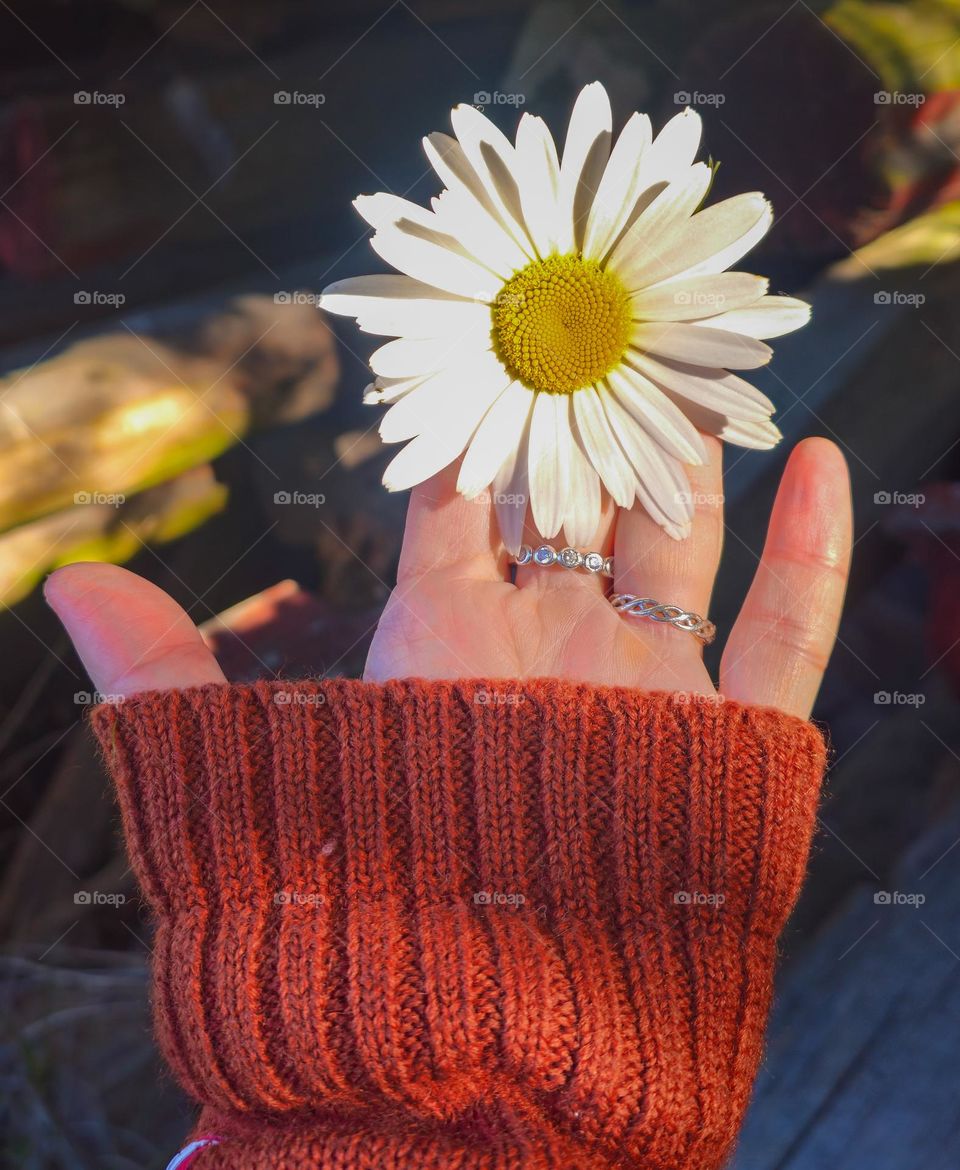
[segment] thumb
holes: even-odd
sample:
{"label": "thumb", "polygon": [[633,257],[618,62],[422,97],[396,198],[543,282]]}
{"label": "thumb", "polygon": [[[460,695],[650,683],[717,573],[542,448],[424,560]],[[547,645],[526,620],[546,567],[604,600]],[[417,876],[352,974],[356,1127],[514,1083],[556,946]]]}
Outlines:
{"label": "thumb", "polygon": [[142,691],[226,681],[221,669],[189,616],[164,590],[123,568],[105,563],[76,563],[52,572],[44,587],[45,598],[61,620],[98,693],[128,697]]}

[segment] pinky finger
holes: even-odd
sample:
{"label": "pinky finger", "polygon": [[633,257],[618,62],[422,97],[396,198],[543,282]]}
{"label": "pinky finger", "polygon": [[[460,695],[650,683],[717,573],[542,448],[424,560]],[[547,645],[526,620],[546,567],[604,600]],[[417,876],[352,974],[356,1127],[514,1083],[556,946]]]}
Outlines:
{"label": "pinky finger", "polygon": [[726,697],[748,703],[771,706],[804,718],[809,716],[836,638],[849,569],[852,534],[852,522],[849,477],[845,461],[836,444],[814,437],[799,444],[790,456],[777,494],[762,555],[754,580],[725,648],[720,671],[720,691]]}

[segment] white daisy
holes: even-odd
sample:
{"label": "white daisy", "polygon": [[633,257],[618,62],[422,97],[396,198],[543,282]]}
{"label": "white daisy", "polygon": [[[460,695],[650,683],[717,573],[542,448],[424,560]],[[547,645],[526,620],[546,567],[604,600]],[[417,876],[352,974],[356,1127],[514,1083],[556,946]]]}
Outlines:
{"label": "white daisy", "polygon": [[796,329],[809,318],[809,306],[791,297],[768,295],[765,278],[727,270],[763,237],[771,223],[770,206],[760,193],[741,194],[698,211],[710,187],[711,168],[694,160],[700,143],[701,119],[689,108],[672,119],[654,139],[648,117],[634,113],[612,145],[612,114],[604,86],[594,82],[581,92],[573,109],[561,158],[545,122],[527,113],[520,120],[514,145],[473,106],[452,110],[453,138],[437,132],[424,139],[424,149],[444,188],[427,210],[391,194],[360,196],[354,206],[373,228],[372,247],[398,274],[361,276],[327,287],[320,303],[329,312],[354,316],[362,330],[395,338],[374,352],[369,362],[376,379],[364,400],[391,405],[379,429],[385,442],[408,442],[385,470],[384,483],[391,490],[407,489],[463,456],[457,489],[469,498],[491,487],[505,545],[517,553],[528,503],[539,534],[550,540],[562,529],[570,545],[588,545],[599,523],[602,485],[621,508],[638,502],[675,539],[689,534],[694,507],[684,466],[705,460],[701,430],[744,447],[770,448],[781,436],[769,418],[775,406],[755,388],[729,370],[762,367],[773,352],[762,340]]}

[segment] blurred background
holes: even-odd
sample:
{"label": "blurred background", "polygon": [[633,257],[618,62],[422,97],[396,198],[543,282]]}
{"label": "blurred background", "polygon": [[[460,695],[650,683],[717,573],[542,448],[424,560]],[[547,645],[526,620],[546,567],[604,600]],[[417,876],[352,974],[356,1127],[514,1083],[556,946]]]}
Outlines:
{"label": "blurred background", "polygon": [[36,1170],[135,1170],[165,1166],[189,1124],[190,1109],[158,1062],[150,1039],[146,974],[151,935],[120,842],[117,813],[82,717],[95,696],[38,587],[52,568],[79,558],[121,562],[167,589],[203,627],[230,678],[358,674],[395,569],[407,498],[384,493],[377,412],[361,406],[365,358],[377,341],[317,312],[318,290],[337,277],[380,270],[351,198],[386,189],[423,203],[438,189],[418,145],[458,101],[479,104],[510,133],[525,108],[562,127],[579,86],[603,79],[621,123],[638,107],[659,125],[687,103],[704,115],[706,151],[720,163],[714,197],[760,188],[774,200],[776,226],[747,266],[814,303],[813,325],[781,342],[758,384],[777,402],[785,443],[767,454],[727,448],[727,549],[711,616],[728,630],[756,563],[775,486],[789,446],[805,434],[831,435],[845,450],[854,476],[857,545],[846,616],[815,716],[828,728],[833,756],[809,880],[785,941],[768,1052],[735,1165],[738,1170],[953,1170],[960,1162],[960,705],[960,1],[694,2],[687,0],[352,0],[351,4],[240,0],[0,0],[0,936],[0,1164]]}

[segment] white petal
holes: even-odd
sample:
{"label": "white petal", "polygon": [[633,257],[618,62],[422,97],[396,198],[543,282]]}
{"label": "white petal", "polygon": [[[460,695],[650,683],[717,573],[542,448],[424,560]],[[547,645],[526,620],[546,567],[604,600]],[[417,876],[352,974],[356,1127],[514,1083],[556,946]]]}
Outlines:
{"label": "white petal", "polygon": [[745,420],[765,421],[775,409],[774,403],[752,385],[736,375],[722,369],[696,366],[634,353],[630,361],[674,400],[690,418],[689,403],[717,413]]}
{"label": "white petal", "polygon": [[611,153],[589,212],[583,247],[586,258],[603,259],[624,226],[645,186],[641,160],[652,141],[651,122],[646,115],[634,113],[623,128]]}
{"label": "white petal", "polygon": [[524,259],[524,254],[498,222],[479,210],[476,203],[467,193],[461,190],[446,191],[436,198],[432,210],[423,208],[403,198],[387,193],[356,197],[354,205],[365,220],[378,230],[394,226],[407,233],[440,245],[495,272],[501,280],[509,276]]}
{"label": "white petal", "polygon": [[467,415],[493,400],[493,396],[504,389],[509,379],[497,362],[474,362],[472,368],[478,370],[473,377],[466,378],[459,367],[438,371],[391,406],[380,423],[379,432],[384,442],[392,443],[404,441],[422,433],[442,434],[451,429],[457,429],[462,415]]}
{"label": "white petal", "polygon": [[529,439],[528,468],[532,516],[541,535],[548,540],[554,537],[562,526],[566,514],[569,483],[565,458],[570,439],[565,409],[565,395],[540,392],[536,395],[532,413]]}
{"label": "white petal", "polygon": [[441,371],[424,380],[420,386],[412,390],[386,412],[379,426],[379,433],[384,443],[394,443],[406,441],[424,432],[429,432],[433,413],[438,407],[443,396],[449,392],[449,371]]}
{"label": "white petal", "polygon": [[681,181],[692,166],[699,147],[702,127],[701,119],[694,110],[687,108],[669,121],[642,156],[635,182],[636,197],[616,235],[609,241],[607,252],[615,245],[667,183]]}
{"label": "white petal", "polygon": [[[351,277],[334,282],[325,287],[321,295],[321,307],[326,308],[325,300],[327,296],[360,300],[370,298],[406,300],[441,300],[456,303],[464,302],[463,298],[399,273],[386,273]],[[346,315],[356,315],[352,307],[330,309],[334,312],[342,312]]]}
{"label": "white petal", "polygon": [[[391,491],[403,490],[423,481],[441,470],[456,459],[463,451],[486,412],[503,390],[508,380],[501,370],[502,381],[490,376],[477,375],[465,387],[462,369],[444,371],[436,376],[436,382],[446,390],[446,394],[438,396],[440,401],[429,420],[429,427],[409,442],[389,464],[384,474],[383,483]],[[408,399],[402,399],[387,415],[404,406]],[[423,394],[423,386],[416,393]]]}
{"label": "white petal", "polygon": [[[703,318],[713,324],[764,297],[769,282],[764,278],[741,272],[725,272],[714,275],[706,275],[680,280],[671,280],[633,294],[630,298],[634,319],[647,321],[690,321]],[[745,328],[738,332],[758,336]]]}
{"label": "white petal", "polygon": [[519,448],[533,405],[534,393],[519,382],[513,381],[486,414],[471,441],[462,462],[457,483],[457,490],[468,498],[474,497],[491,484],[510,455]]}
{"label": "white petal", "polygon": [[697,111],[687,107],[668,121],[655,138],[649,151],[645,155],[643,161],[643,179],[650,185],[661,182],[674,182],[693,163],[700,145],[702,130],[702,121]]}
{"label": "white petal", "polygon": [[631,290],[638,290],[661,279],[662,257],[671,255],[678,246],[708,188],[711,178],[710,169],[701,163],[688,169],[683,177],[665,187],[635,221],[611,253],[608,264]]}
{"label": "white petal", "polygon": [[610,391],[635,419],[665,451],[682,462],[698,465],[707,462],[707,452],[701,436],[680,409],[655,386],[634,369],[622,368],[611,370],[606,379]]}
{"label": "white petal", "polygon": [[[332,284],[322,295],[319,307],[326,311],[355,317],[359,328],[365,332],[402,337],[427,338],[452,333],[456,335],[476,329],[490,328],[490,310],[487,305],[457,297],[429,287],[400,274],[360,277]],[[390,292],[393,282],[407,282],[399,296]],[[343,287],[356,291],[339,291]],[[414,295],[413,290],[419,290],[421,295]]]}
{"label": "white petal", "polygon": [[503,282],[492,272],[471,260],[433,241],[417,238],[394,226],[388,226],[375,233],[370,242],[373,249],[391,266],[421,281],[469,299],[491,303]]}
{"label": "white petal", "polygon": [[573,394],[574,417],[578,439],[592,464],[597,470],[607,490],[618,506],[628,508],[632,505],[636,492],[635,486],[636,478],[633,468],[623,451],[601,405],[598,390],[594,387],[586,387]]}
{"label": "white petal", "polygon": [[686,323],[652,322],[635,326],[631,339],[632,346],[640,351],[693,364],[739,369],[757,368],[769,362],[773,351],[764,342],[735,333]]}
{"label": "white petal", "polygon": [[493,497],[502,539],[509,554],[516,556],[523,542],[524,524],[528,508],[529,496],[528,454],[530,419],[529,415],[516,448],[507,457],[494,480],[493,487]]}
{"label": "white petal", "polygon": [[504,232],[521,254],[528,260],[531,250],[525,232],[518,232],[517,225],[501,213],[480,178],[474,170],[461,145],[455,138],[439,132],[435,132],[423,139],[424,150],[432,166],[448,190],[455,193],[475,208],[475,214],[485,216]]}
{"label": "white petal", "polygon": [[398,400],[423,383],[432,374],[428,373],[404,379],[378,377],[372,385],[367,387],[363,399],[365,405],[375,405],[388,404]]}
{"label": "white petal", "polygon": [[488,257],[481,252],[473,252],[466,244],[458,228],[463,226],[461,222],[451,223],[449,212],[445,224],[433,210],[424,208],[398,196],[383,192],[369,196],[358,196],[354,201],[354,206],[365,220],[379,232],[395,229],[407,235],[433,244],[489,270]]}
{"label": "white petal", "polygon": [[486,347],[483,342],[483,335],[474,330],[437,338],[399,338],[385,344],[371,354],[369,364],[372,371],[379,376],[391,378],[408,378],[436,371],[459,362],[465,346],[471,346],[474,350],[482,352]]}
{"label": "white petal", "polygon": [[422,146],[431,165],[445,187],[451,190],[458,190],[467,194],[492,217],[496,218],[495,206],[469,162],[460,144],[454,137],[438,131],[430,134],[422,139]]}
{"label": "white petal", "polygon": [[515,148],[496,126],[472,105],[460,104],[451,111],[451,121],[457,138],[470,165],[482,183],[486,193],[496,209],[505,227],[524,252],[532,256],[533,246],[524,225],[518,185],[514,172],[515,160]]}
{"label": "white petal", "polygon": [[665,390],[665,392],[678,399],[689,418],[703,432],[715,435],[723,440],[737,445],[758,449],[768,449],[776,444],[781,437],[778,428],[766,417],[754,418],[735,417],[731,412],[718,409],[708,402],[704,404],[680,397],[673,392]]}
{"label": "white petal", "polygon": [[774,423],[768,420],[763,422],[746,422],[738,420],[727,420],[723,426],[716,432],[719,438],[736,445],[759,450],[765,450],[776,446],[783,436]]}
{"label": "white petal", "polygon": [[456,459],[460,452],[452,441],[441,441],[431,434],[423,434],[412,440],[403,447],[386,468],[382,483],[390,492],[406,490],[438,473]]}
{"label": "white petal", "polygon": [[549,129],[541,118],[525,113],[518,126],[514,168],[516,173],[525,225],[540,256],[545,257],[559,248],[562,235],[558,204],[559,180],[559,165],[556,147]]}
{"label": "white petal", "polygon": [[632,417],[611,393],[606,392],[604,387],[600,392],[600,401],[613,431],[634,468],[637,477],[636,494],[642,505],[652,518],[678,539],[692,519],[692,502],[688,488],[682,486],[688,483],[679,463],[663,451],[650,436]]}
{"label": "white petal", "polygon": [[401,197],[385,192],[379,192],[372,195],[361,195],[354,198],[353,205],[364,220],[376,230],[405,221],[430,228],[437,228],[436,218],[433,212]]}
{"label": "white petal", "polygon": [[470,254],[505,281],[519,268],[526,265],[528,258],[501,224],[482,209],[464,189],[446,189],[433,199],[432,203],[439,225],[449,234],[459,239]]}
{"label": "white petal", "polygon": [[807,303],[791,297],[781,296],[765,296],[749,307],[735,308],[697,324],[707,324],[714,327],[727,329],[758,339],[773,338],[793,331],[801,327],[809,321],[811,310]]}
{"label": "white petal", "polygon": [[566,401],[566,429],[569,439],[567,450],[566,467],[569,482],[567,506],[563,524],[564,535],[571,546],[590,546],[596,537],[600,522],[601,508],[600,478],[578,441],[574,430],[573,395],[561,395]]}
{"label": "white petal", "polygon": [[692,217],[676,247],[663,257],[659,279],[684,278],[724,271],[736,263],[764,237],[772,222],[772,210],[768,201],[760,193],[744,193],[708,206]]}
{"label": "white petal", "polygon": [[571,115],[564,146],[560,174],[559,204],[563,235],[558,243],[560,252],[568,252],[581,247],[591,203],[599,186],[609,155],[612,132],[612,113],[607,93],[599,82],[594,82],[584,88],[578,96]]}

